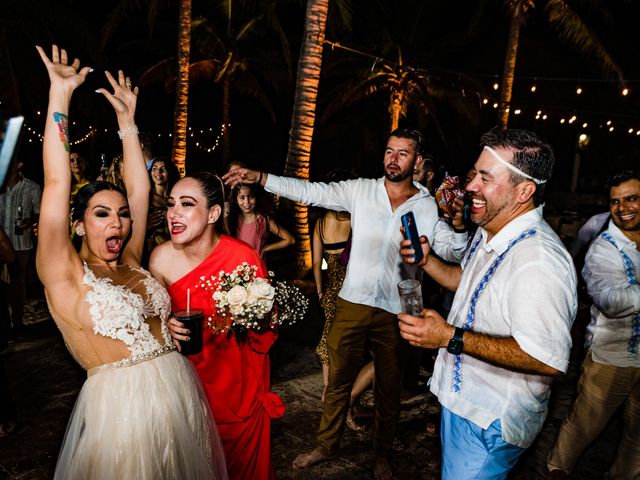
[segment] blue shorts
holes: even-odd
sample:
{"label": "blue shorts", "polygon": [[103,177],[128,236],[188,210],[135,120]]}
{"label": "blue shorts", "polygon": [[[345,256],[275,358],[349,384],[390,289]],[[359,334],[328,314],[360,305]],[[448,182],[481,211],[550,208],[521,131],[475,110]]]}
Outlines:
{"label": "blue shorts", "polygon": [[502,438],[500,420],[496,419],[486,430],[442,407],[441,422],[442,464],[442,480],[468,480],[505,479],[519,458],[526,449],[505,442]]}

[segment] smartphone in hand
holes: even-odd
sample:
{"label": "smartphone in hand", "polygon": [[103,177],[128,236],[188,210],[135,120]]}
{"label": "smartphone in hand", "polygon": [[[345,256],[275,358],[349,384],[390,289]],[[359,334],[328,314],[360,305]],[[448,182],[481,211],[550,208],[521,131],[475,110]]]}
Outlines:
{"label": "smartphone in hand", "polygon": [[420,238],[418,233],[414,215],[412,211],[409,211],[401,217],[402,224],[404,228],[404,233],[405,239],[411,240],[411,245],[414,250],[413,256],[415,263],[419,263],[423,257],[422,247],[420,242]]}

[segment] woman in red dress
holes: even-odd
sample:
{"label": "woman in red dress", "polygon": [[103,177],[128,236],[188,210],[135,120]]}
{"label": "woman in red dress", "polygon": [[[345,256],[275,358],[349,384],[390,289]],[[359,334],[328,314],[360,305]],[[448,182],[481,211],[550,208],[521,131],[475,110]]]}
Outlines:
{"label": "woman in red dress", "polygon": [[[153,250],[148,269],[167,289],[171,298],[173,312],[187,307],[187,289],[190,293],[190,308],[202,309],[205,317],[203,328],[203,349],[201,353],[189,356],[196,368],[205,389],[223,443],[230,479],[255,480],[275,478],[271,457],[270,427],[271,419],[281,417],[286,409],[280,398],[270,391],[270,370],[268,352],[277,337],[274,331],[257,334],[250,331],[246,341],[239,343],[236,338],[225,333],[215,333],[207,327],[207,319],[215,317],[212,292],[199,287],[203,278],[217,277],[220,271],[230,272],[244,262],[258,267],[257,276],[265,277],[267,272],[259,253],[244,243],[221,233],[223,201],[223,184],[215,174],[203,172],[182,179],[173,187],[167,202],[167,219],[172,241],[162,243]],[[177,319],[171,319],[170,326],[174,339],[186,340],[189,333]]]}

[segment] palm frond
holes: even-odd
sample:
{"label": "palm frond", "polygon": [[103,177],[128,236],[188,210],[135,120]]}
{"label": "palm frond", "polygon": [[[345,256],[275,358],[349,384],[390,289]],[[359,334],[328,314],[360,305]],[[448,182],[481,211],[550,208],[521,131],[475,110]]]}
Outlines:
{"label": "palm frond", "polygon": [[548,18],[549,22],[558,34],[560,38],[575,48],[580,52],[590,55],[597,60],[602,67],[607,71],[616,75],[622,84],[624,82],[623,73],[617,64],[609,54],[606,49],[597,36],[584,22],[570,6],[563,0],[548,0],[544,7],[544,11]]}

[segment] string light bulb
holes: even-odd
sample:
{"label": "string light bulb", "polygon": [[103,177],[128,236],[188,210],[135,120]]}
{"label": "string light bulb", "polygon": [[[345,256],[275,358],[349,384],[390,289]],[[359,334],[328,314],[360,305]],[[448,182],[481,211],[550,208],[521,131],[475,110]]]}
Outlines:
{"label": "string light bulb", "polygon": [[622,91],[622,95],[625,96],[627,96],[629,92],[629,89],[625,87]]}
{"label": "string light bulb", "polygon": [[537,89],[537,87],[535,84],[531,86],[530,91],[533,93],[535,93]]}
{"label": "string light bulb", "polygon": [[576,92],[577,95],[581,95],[583,91],[584,90],[580,87],[577,87]]}
{"label": "string light bulb", "polygon": [[494,90],[498,90],[499,86],[499,85],[497,82],[493,84],[493,88]]}

